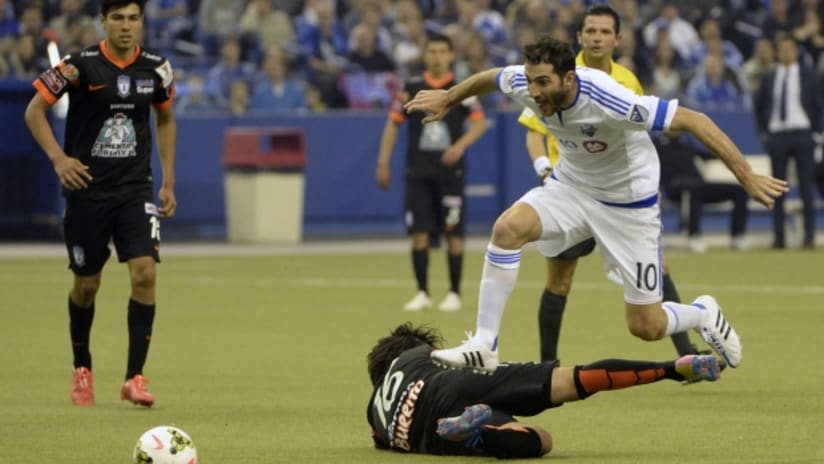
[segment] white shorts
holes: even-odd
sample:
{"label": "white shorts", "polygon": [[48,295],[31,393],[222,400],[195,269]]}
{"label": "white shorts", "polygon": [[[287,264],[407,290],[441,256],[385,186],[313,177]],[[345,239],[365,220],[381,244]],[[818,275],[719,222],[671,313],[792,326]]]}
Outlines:
{"label": "white shorts", "polygon": [[657,201],[650,206],[632,207],[606,205],[573,187],[552,179],[544,186],[533,188],[517,200],[529,204],[537,213],[541,220],[543,231],[541,240],[536,243],[539,252],[547,257],[554,257],[570,247],[590,238],[595,238],[603,260],[604,270],[610,279],[623,285],[625,301],[632,304],[651,304],[662,300],[662,263],[660,210]]}

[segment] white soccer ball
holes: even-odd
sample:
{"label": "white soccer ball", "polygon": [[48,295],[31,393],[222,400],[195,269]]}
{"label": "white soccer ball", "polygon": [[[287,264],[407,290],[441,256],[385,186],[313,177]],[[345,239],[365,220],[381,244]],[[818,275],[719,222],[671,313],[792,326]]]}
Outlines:
{"label": "white soccer ball", "polygon": [[133,463],[138,464],[197,464],[197,454],[195,446],[190,436],[180,429],[173,426],[165,425],[153,428],[144,433],[139,439],[133,453]]}

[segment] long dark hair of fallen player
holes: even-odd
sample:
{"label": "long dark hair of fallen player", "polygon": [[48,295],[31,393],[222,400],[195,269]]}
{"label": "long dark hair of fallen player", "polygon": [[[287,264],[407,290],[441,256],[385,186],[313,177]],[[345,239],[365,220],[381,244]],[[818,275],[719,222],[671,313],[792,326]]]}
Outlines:
{"label": "long dark hair of fallen player", "polygon": [[422,345],[428,345],[436,348],[440,347],[443,341],[441,334],[437,329],[423,326],[415,327],[409,321],[394,328],[389,336],[380,339],[367,356],[369,374],[373,386],[377,385],[389,368],[393,360],[406,350]]}

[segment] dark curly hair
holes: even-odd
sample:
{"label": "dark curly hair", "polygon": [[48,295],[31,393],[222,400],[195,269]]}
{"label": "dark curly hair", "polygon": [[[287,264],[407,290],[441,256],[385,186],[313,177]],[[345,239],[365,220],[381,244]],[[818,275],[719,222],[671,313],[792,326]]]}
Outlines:
{"label": "dark curly hair", "polygon": [[144,14],[145,5],[148,0],[100,0],[100,7],[102,16],[106,16],[111,9],[124,7],[134,2],[139,8],[141,14]]}
{"label": "dark curly hair", "polygon": [[533,65],[540,64],[549,64],[553,65],[554,72],[559,76],[563,76],[570,71],[574,71],[575,67],[575,55],[569,43],[555,39],[550,36],[546,35],[541,37],[538,41],[524,46],[523,53],[526,62]]}
{"label": "dark curly hair", "polygon": [[442,337],[438,329],[422,326],[414,327],[411,322],[405,322],[394,329],[389,336],[380,339],[367,356],[368,370],[373,387],[378,384],[389,368],[393,360],[403,352],[421,345],[427,345],[437,348],[442,344]]}

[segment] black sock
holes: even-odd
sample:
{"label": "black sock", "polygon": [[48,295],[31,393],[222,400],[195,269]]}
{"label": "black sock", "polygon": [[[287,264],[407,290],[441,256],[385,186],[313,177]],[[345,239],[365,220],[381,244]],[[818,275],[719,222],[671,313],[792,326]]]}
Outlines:
{"label": "black sock", "polygon": [[481,446],[486,453],[499,458],[521,458],[538,457],[542,455],[542,445],[540,437],[537,432],[528,427],[506,428],[487,425],[481,429],[481,438],[482,442]]}
{"label": "black sock", "polygon": [[92,369],[92,361],[89,346],[91,326],[93,322],[95,310],[94,302],[89,308],[82,308],[75,304],[69,297],[68,304],[70,323],[70,335],[73,353],[73,364],[75,368],[86,367],[90,370]]}
{"label": "black sock", "polygon": [[539,328],[541,355],[541,361],[548,361],[558,359],[557,350],[562,319],[567,297],[553,294],[546,288],[541,296],[539,312]]}
{"label": "black sock", "polygon": [[456,294],[460,294],[460,288],[463,259],[463,253],[455,255],[447,254],[450,283],[450,290]]}
{"label": "black sock", "polygon": [[142,370],[145,363],[151,338],[153,322],[155,314],[155,305],[144,305],[130,298],[128,305],[128,317],[129,347],[127,368],[126,375],[127,380],[138,374],[142,374]]}
{"label": "black sock", "polygon": [[[689,354],[696,354],[698,351],[697,347],[691,342],[687,331],[674,334],[671,335],[671,339],[679,355],[682,356]],[[667,273],[663,273],[663,297],[664,301],[670,301],[680,303],[681,300],[671,276]]]}
{"label": "black sock", "polygon": [[663,379],[682,381],[684,377],[676,371],[674,361],[662,362],[638,361],[618,359],[606,359],[584,366],[575,366],[573,375],[576,389],[580,399],[584,399],[599,391],[620,389],[632,386],[656,382]]}
{"label": "black sock", "polygon": [[412,259],[415,276],[419,291],[420,290],[428,293],[428,288],[427,275],[429,260],[429,250],[427,249],[418,250],[412,249]]}

